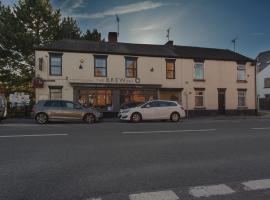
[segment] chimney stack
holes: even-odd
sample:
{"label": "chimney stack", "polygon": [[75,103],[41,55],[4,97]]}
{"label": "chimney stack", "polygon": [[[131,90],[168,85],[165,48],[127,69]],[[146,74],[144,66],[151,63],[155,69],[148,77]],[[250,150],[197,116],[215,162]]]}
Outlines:
{"label": "chimney stack", "polygon": [[174,41],[170,40],[164,44],[168,46],[173,46],[173,42]]}
{"label": "chimney stack", "polygon": [[115,43],[117,43],[118,37],[118,33],[116,32],[109,32],[108,35],[108,42]]}

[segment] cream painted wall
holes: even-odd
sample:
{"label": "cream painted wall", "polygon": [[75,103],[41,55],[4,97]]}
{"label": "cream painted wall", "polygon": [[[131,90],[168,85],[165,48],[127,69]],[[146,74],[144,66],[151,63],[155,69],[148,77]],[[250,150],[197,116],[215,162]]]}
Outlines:
{"label": "cream painted wall", "polygon": [[[238,99],[237,89],[247,89],[247,107],[250,109],[255,109],[255,72],[254,67],[248,62],[246,66],[247,72],[247,83],[237,83],[237,66],[236,62],[226,61],[216,61],[206,60],[204,73],[205,75],[205,82],[200,82],[194,81],[194,61],[191,59],[176,59],[176,79],[172,80],[166,78],[166,63],[165,58],[151,57],[138,57],[138,76],[140,79],[140,84],[161,84],[163,88],[183,88],[182,100],[184,107],[188,107],[190,109],[194,109],[195,103],[194,98],[194,88],[205,88],[205,109],[218,109],[218,92],[217,88],[226,88],[226,109],[237,109]],[[63,60],[62,76],[49,76],[49,54],[45,51],[35,51],[36,65],[36,76],[39,76],[45,80],[55,80],[55,82],[46,82],[44,89],[36,89],[36,98],[37,100],[49,98],[49,91],[48,86],[51,85],[63,86],[63,99],[73,100],[73,89],[69,82],[84,83],[107,83],[105,78],[94,77],[94,58],[93,54],[81,53],[74,53],[64,52],[62,62]],[[127,81],[119,84],[135,84],[135,79],[131,78],[125,78],[125,56],[121,55],[108,55],[107,64],[107,76],[115,78],[123,78]],[[38,68],[38,59],[42,57],[44,61],[42,72]],[[187,105],[185,92],[189,92],[188,99],[188,103]],[[83,65],[83,69],[79,69],[79,64]],[[80,60],[85,60],[81,64]],[[118,82],[112,81],[115,83],[120,83]],[[153,73],[151,70],[153,67]]]}

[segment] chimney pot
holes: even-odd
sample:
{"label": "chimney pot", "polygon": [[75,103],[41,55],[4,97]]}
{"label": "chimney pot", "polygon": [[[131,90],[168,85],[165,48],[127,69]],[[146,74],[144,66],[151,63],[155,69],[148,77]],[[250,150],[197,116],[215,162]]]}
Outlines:
{"label": "chimney pot", "polygon": [[117,43],[118,37],[118,33],[116,32],[109,32],[108,35],[108,42]]}

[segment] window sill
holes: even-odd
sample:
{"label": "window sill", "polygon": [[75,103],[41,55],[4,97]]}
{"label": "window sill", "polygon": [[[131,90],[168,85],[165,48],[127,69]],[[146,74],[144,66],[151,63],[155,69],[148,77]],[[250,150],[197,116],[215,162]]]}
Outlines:
{"label": "window sill", "polygon": [[59,76],[57,77],[62,76],[62,74],[60,75],[49,74],[49,76]]}
{"label": "window sill", "polygon": [[205,82],[207,80],[203,79],[193,79],[194,82]]}
{"label": "window sill", "polygon": [[237,110],[247,110],[249,108],[246,106],[239,106],[238,105]]}
{"label": "window sill", "polygon": [[245,80],[237,80],[237,83],[247,83],[249,81]]}
{"label": "window sill", "polygon": [[203,107],[194,107],[195,110],[205,110],[207,108]]}

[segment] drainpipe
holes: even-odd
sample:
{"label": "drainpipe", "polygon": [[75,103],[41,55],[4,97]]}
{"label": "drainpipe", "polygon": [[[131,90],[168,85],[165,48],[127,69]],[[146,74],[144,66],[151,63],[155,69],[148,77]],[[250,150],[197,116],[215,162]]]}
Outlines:
{"label": "drainpipe", "polygon": [[259,110],[259,105],[260,107],[259,102],[259,98],[257,94],[257,59],[256,57],[255,64],[255,68],[254,66],[255,72],[255,107],[256,105],[255,111],[255,115],[258,115],[259,113],[258,114]]}

